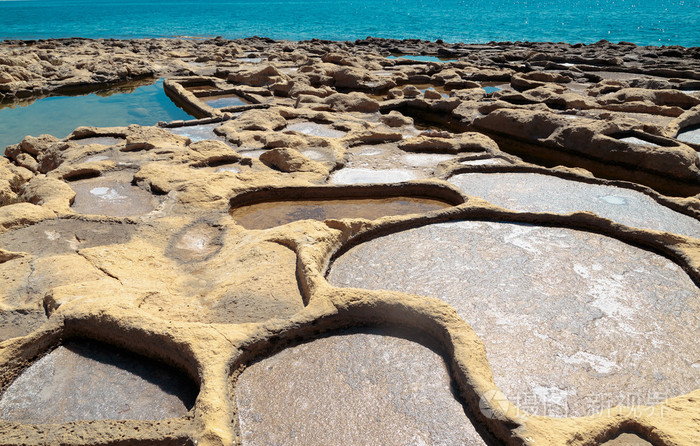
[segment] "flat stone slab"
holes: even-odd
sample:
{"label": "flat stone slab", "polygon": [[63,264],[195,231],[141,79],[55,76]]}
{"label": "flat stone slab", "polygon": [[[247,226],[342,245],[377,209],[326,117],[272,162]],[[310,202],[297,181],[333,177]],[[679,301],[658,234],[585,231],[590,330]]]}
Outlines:
{"label": "flat stone slab", "polygon": [[[150,269],[151,263],[137,258],[133,261],[140,266],[142,275],[160,279],[167,277],[167,285],[158,286],[139,304],[142,310],[164,319],[190,322],[238,324],[260,322],[274,318],[288,318],[305,308],[296,274],[297,257],[294,251],[277,243],[265,242],[250,246],[232,241],[228,242],[223,233],[220,241],[214,232],[207,234],[215,236],[206,244],[194,243],[195,249],[182,249],[182,245],[191,247],[189,235],[202,236],[202,226],[194,225],[175,235],[166,254],[170,256],[178,255],[179,269],[174,271],[160,266]],[[129,263],[125,263],[123,269],[111,271],[127,286],[141,287],[142,276],[135,276],[130,272]],[[178,293],[164,293],[159,291],[168,285]],[[211,246],[215,251],[207,254],[207,246]],[[196,246],[204,246],[203,251],[198,250]]]}
{"label": "flat stone slab", "polygon": [[236,208],[231,211],[231,216],[240,224],[249,229],[267,229],[296,221],[310,219],[318,220],[350,218],[362,218],[372,220],[391,215],[421,214],[450,206],[450,204],[440,201],[431,199],[404,197],[394,197],[396,198],[307,200],[267,202]]}
{"label": "flat stone slab", "polygon": [[699,332],[700,291],[679,266],[663,257],[631,246],[609,237],[569,229],[474,221],[434,224],[381,237],[356,246],[335,261],[327,278],[336,286],[393,290],[441,298],[454,307],[484,342],[497,385],[512,402],[530,413],[554,416],[589,416],[614,405],[658,404],[663,399],[695,390],[700,379],[700,346],[687,334]]}
{"label": "flat stone slab", "polygon": [[0,419],[26,424],[66,423],[71,421],[108,419],[121,420],[129,419],[156,420],[183,416],[193,407],[197,392],[196,386],[186,377],[175,370],[129,352],[91,341],[70,341],[35,362],[12,383],[0,397]]}
{"label": "flat stone slab", "polygon": [[553,176],[533,173],[469,173],[454,176],[448,180],[468,195],[477,196],[499,206],[518,211],[566,213],[578,211],[589,211],[622,224],[640,228],[665,231],[700,238],[700,222],[692,217],[676,212],[658,203],[648,195],[629,189],[612,186],[600,185],[568,180]]}
{"label": "flat stone slab", "polygon": [[80,249],[111,244],[127,243],[136,229],[133,225],[107,222],[89,221],[84,221],[72,219],[58,219],[41,222],[30,226],[5,232],[0,235],[0,246],[7,250],[17,252],[25,252],[38,256],[72,253]]}
{"label": "flat stone slab", "polygon": [[285,349],[246,368],[238,379],[235,389],[242,443],[247,445],[292,444],[317,445],[342,444],[367,444],[400,445],[411,444],[434,445],[442,444],[481,445],[485,444],[465,414],[463,405],[453,397],[450,378],[441,355],[415,341],[392,336],[388,330],[376,329],[364,332],[354,330]]}

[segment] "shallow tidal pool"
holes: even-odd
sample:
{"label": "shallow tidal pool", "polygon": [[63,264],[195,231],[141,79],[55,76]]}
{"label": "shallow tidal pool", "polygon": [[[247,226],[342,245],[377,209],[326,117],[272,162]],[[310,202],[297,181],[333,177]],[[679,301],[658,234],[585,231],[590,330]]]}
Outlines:
{"label": "shallow tidal pool", "polygon": [[163,89],[163,79],[149,85],[124,85],[79,96],[56,96],[39,99],[27,105],[7,104],[0,104],[0,149],[19,142],[27,135],[38,136],[42,134],[50,134],[59,138],[67,137],[78,126],[96,126],[100,127],[125,126],[132,124],[153,125],[160,121],[186,120],[192,117],[179,108],[168,98]]}

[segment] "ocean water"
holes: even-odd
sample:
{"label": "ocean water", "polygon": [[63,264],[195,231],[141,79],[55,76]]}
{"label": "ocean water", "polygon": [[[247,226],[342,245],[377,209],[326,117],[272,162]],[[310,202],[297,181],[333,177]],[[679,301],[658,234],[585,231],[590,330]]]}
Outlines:
{"label": "ocean water", "polygon": [[91,0],[0,0],[0,39],[31,39],[64,37],[113,38],[168,37],[174,36],[242,38],[256,35],[277,39],[296,40],[316,38],[334,40],[351,40],[368,37],[438,39],[450,42],[484,43],[491,41],[554,41],[591,43],[603,39],[614,42],[627,41],[642,45],[669,45],[700,46],[700,0],[373,0],[218,0],[203,2],[176,0],[135,1]]}
{"label": "ocean water", "polygon": [[100,91],[85,95],[49,97],[37,100],[27,106],[15,105],[0,105],[0,153],[8,145],[18,143],[27,135],[38,136],[42,134],[50,134],[59,138],[67,137],[77,126],[96,126],[100,127],[119,126],[126,126],[130,124],[153,125],[160,121],[185,120],[193,118],[177,107],[165,94],[163,88],[163,80],[147,85],[127,85],[114,89]]}

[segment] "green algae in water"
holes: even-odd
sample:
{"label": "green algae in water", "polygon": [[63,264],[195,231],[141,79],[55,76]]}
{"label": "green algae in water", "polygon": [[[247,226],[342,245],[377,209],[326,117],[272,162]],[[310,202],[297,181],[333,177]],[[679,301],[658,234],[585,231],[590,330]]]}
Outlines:
{"label": "green algae in water", "polygon": [[124,93],[131,88],[110,89],[80,96],[58,96],[39,99],[27,106],[0,105],[0,150],[8,145],[18,143],[27,135],[38,136],[42,134],[50,134],[59,138],[67,137],[78,126],[95,126],[99,127],[126,126],[130,124],[153,125],[160,121],[182,120],[192,118],[186,112],[179,108],[168,98],[163,89],[163,81],[159,80],[152,84],[139,86],[129,93]]}

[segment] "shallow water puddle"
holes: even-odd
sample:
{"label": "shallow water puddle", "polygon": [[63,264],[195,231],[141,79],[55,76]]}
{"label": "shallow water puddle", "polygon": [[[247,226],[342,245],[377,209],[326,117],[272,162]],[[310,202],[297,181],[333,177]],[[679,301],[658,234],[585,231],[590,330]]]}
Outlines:
{"label": "shallow water puddle", "polygon": [[431,90],[438,92],[444,98],[449,98],[449,91],[448,91],[443,87],[438,85],[426,84],[414,84],[415,87],[418,88],[420,92],[424,94],[426,91]]}
{"label": "shallow water puddle", "polygon": [[464,409],[451,393],[449,373],[441,356],[417,342],[392,335],[388,330],[376,329],[364,332],[355,330],[291,347],[247,367],[238,378],[235,390],[243,445],[286,444],[326,445],[331,444],[380,444],[389,445],[420,444],[452,444],[477,445],[485,444],[464,413]]}
{"label": "shallow water puddle", "polygon": [[81,420],[123,419],[156,420],[183,416],[192,408],[197,392],[196,386],[182,374],[168,367],[129,352],[91,341],[70,341],[32,364],[10,385],[0,397],[0,419],[28,424],[62,423]]}
{"label": "shallow water puddle", "polygon": [[346,132],[334,129],[332,126],[325,124],[320,124],[312,122],[302,122],[288,125],[285,130],[294,131],[314,136],[332,138],[341,138],[345,136]]}
{"label": "shallow water puddle", "polygon": [[182,87],[186,90],[195,93],[195,92],[216,91],[220,89],[216,86],[212,85],[190,85]]}
{"label": "shallow water puddle", "polygon": [[100,127],[127,126],[131,124],[153,125],[160,121],[185,120],[191,118],[186,112],[176,106],[167,96],[163,90],[163,81],[159,80],[151,85],[136,84],[132,87],[124,86],[81,96],[58,96],[39,99],[27,106],[12,108],[8,107],[0,108],[0,148],[19,142],[27,135],[49,134],[61,138],[66,136],[79,126],[93,126]]}
{"label": "shallow water puddle", "polygon": [[443,58],[435,56],[417,55],[407,55],[395,56],[387,56],[387,59],[399,59],[415,61],[420,62],[436,62],[440,63],[456,61],[459,59],[449,58]]}
{"label": "shallow water puddle", "polygon": [[440,298],[453,306],[484,342],[497,385],[512,402],[531,413],[553,416],[576,416],[591,415],[614,405],[656,404],[666,398],[694,390],[700,377],[697,343],[686,334],[699,331],[700,291],[680,267],[665,258],[604,236],[574,230],[492,222],[453,222],[426,226],[377,238],[354,247],[335,261],[328,275],[329,282],[337,286],[392,290]]}
{"label": "shallow water puddle", "polygon": [[425,177],[420,172],[404,169],[379,169],[357,168],[344,168],[332,174],[329,180],[330,184],[360,184],[383,183],[395,183],[408,181]]}
{"label": "shallow water puddle", "polygon": [[396,197],[394,198],[345,199],[310,200],[306,201],[280,201],[255,204],[233,209],[230,214],[238,223],[249,229],[267,229],[300,220],[312,219],[322,221],[327,219],[362,218],[371,220],[391,215],[421,214],[451,206],[447,203],[433,199],[406,197]]}
{"label": "shallow water puddle", "polygon": [[99,177],[69,183],[76,195],[72,208],[77,213],[123,217],[141,215],[151,212],[158,205],[158,199],[149,192],[131,184],[132,173],[127,172],[112,172]]}
{"label": "shallow water puddle", "polygon": [[624,188],[586,183],[559,178],[554,176],[531,173],[467,173],[452,177],[448,181],[458,187],[466,194],[480,197],[496,205],[519,211],[527,211],[565,213],[579,211],[589,211],[623,224],[634,227],[672,232],[693,237],[700,238],[700,222],[692,217],[676,212],[658,203],[650,197],[640,192]]}
{"label": "shallow water puddle", "polygon": [[224,95],[210,96],[206,98],[201,99],[208,105],[215,108],[223,108],[227,107],[240,106],[249,104],[250,103],[238,96],[233,94],[231,95]]}

